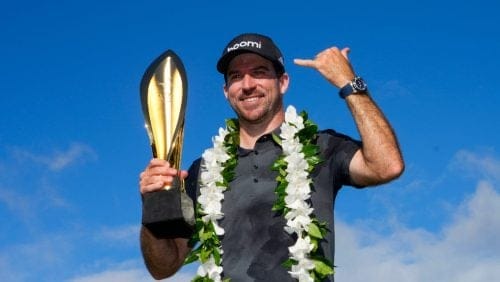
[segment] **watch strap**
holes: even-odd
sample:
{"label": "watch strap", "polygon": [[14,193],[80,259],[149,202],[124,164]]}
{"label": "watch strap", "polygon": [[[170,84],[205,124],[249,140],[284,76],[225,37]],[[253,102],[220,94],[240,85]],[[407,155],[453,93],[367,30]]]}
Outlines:
{"label": "watch strap", "polygon": [[352,94],[366,94],[368,90],[366,84],[362,78],[360,77],[356,77],[340,89],[339,94],[339,96],[343,99]]}
{"label": "watch strap", "polygon": [[342,87],[339,92],[339,96],[343,99],[344,99],[348,96],[354,93],[355,92],[353,87],[352,86],[351,82],[349,82],[349,83]]}

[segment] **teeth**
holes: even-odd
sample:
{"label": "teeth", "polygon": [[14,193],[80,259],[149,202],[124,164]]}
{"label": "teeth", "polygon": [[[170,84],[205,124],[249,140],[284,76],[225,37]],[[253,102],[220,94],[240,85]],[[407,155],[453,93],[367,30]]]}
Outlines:
{"label": "teeth", "polygon": [[243,100],[245,101],[252,102],[257,100],[259,98],[255,97],[250,97],[252,98],[247,98]]}

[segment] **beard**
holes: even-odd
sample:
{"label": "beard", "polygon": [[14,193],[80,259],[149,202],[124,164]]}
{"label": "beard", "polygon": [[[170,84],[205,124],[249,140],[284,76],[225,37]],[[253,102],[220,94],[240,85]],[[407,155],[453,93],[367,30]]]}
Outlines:
{"label": "beard", "polygon": [[238,117],[241,122],[254,125],[264,123],[272,120],[275,115],[280,112],[283,108],[283,97],[280,93],[274,98],[265,100],[263,103],[255,105],[255,109],[246,109],[238,103],[231,103],[231,107]]}

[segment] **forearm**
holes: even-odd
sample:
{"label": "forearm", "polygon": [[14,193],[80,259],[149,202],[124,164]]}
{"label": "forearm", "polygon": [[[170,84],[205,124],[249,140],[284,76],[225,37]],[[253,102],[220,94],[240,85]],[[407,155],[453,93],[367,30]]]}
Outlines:
{"label": "forearm", "polygon": [[170,276],[176,273],[178,269],[182,266],[185,258],[188,254],[190,250],[187,244],[187,239],[181,238],[158,238],[145,227],[142,225],[140,236],[142,254],[147,268],[152,276],[156,279],[162,279]]}
{"label": "forearm", "polygon": [[369,185],[384,183],[398,177],[402,172],[404,168],[404,164],[396,136],[390,124],[381,111],[369,95],[349,95],[346,99],[347,104],[352,114],[362,140],[363,145],[357,160],[351,166],[355,180],[358,184]]}

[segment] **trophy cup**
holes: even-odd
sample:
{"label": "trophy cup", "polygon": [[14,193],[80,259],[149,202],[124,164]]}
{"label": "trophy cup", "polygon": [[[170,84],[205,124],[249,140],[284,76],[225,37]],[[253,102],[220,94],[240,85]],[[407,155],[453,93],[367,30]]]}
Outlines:
{"label": "trophy cup", "polygon": [[[176,169],[180,169],[183,140],[185,110],[187,97],[187,82],[184,67],[179,57],[172,50],[167,50],[151,63],[143,76],[140,87],[141,103],[145,121],[145,125],[150,141],[154,157],[166,160]],[[184,182],[177,176],[172,184],[159,191],[143,194],[142,224],[158,237],[190,237],[195,224],[193,202],[185,191]]]}

